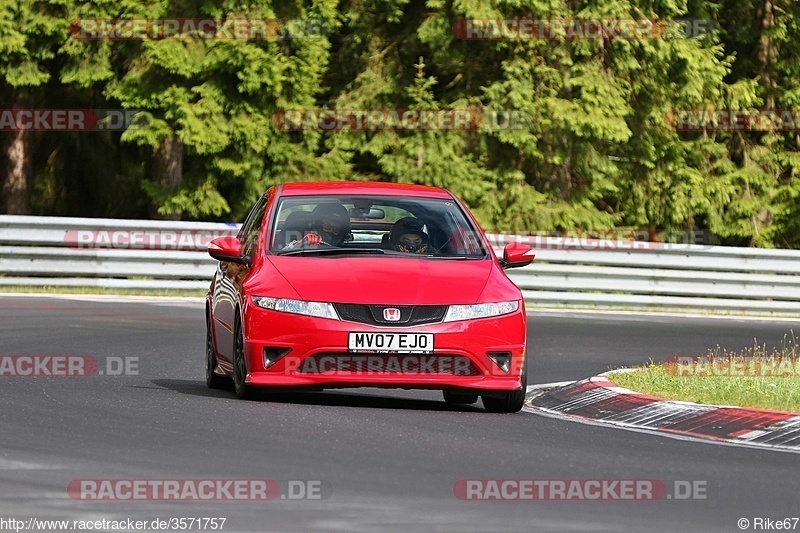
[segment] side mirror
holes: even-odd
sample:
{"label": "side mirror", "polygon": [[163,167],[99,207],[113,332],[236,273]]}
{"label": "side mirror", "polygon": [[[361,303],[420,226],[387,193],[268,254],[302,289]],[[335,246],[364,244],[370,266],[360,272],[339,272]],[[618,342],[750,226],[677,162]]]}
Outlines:
{"label": "side mirror", "polygon": [[226,236],[217,238],[210,241],[207,248],[210,256],[219,261],[236,263],[248,265],[248,258],[242,256],[241,244],[237,238],[232,236]]}
{"label": "side mirror", "polygon": [[532,247],[526,244],[518,243],[509,243],[504,248],[502,260],[500,262],[504,269],[510,268],[523,267],[532,263],[535,257]]}

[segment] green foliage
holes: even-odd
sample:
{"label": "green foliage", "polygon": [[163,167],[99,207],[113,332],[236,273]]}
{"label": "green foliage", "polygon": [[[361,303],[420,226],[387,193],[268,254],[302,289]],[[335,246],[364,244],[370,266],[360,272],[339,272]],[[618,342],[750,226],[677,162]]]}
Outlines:
{"label": "green foliage", "polygon": [[192,190],[182,187],[177,190],[165,190],[158,184],[151,181],[146,181],[142,183],[149,196],[156,199],[157,203],[161,205],[158,213],[165,215],[186,214],[194,219],[210,214],[216,217],[229,213],[230,209],[227,202],[217,190],[213,180],[209,180]]}
{"label": "green foliage", "polygon": [[[378,180],[446,186],[464,199],[491,230],[522,232],[557,229],[604,229],[619,226],[674,230],[706,229],[727,244],[779,247],[800,247],[800,189],[795,170],[800,162],[800,139],[796,132],[720,131],[677,132],[666,118],[676,110],[796,108],[800,105],[800,4],[791,0],[497,0],[490,2],[439,0],[290,0],[156,1],[143,0],[0,0],[0,93],[8,107],[22,101],[31,107],[116,108],[138,110],[137,126],[122,133],[36,134],[34,208],[41,213],[146,216],[154,206],[160,215],[199,219],[240,219],[265,188],[276,183],[305,180]],[[69,35],[74,20],[132,18],[208,17],[293,20],[284,26],[294,38],[253,40],[175,38],[159,40],[81,40]],[[285,131],[272,121],[277,112],[286,109],[356,111],[398,109],[482,112],[484,126],[472,131]],[[666,24],[667,36],[655,39],[461,39],[453,29],[459,20],[516,17],[544,19],[658,19]],[[151,174],[162,144],[177,140],[181,148],[179,184]],[[684,39],[672,21],[679,19],[718,19],[718,30]],[[325,32],[309,35],[297,21],[317,20]],[[496,116],[512,117],[509,127],[492,123]]]}
{"label": "green foliage", "polygon": [[32,2],[13,0],[0,0],[0,88],[5,85],[18,91],[22,88],[41,86],[50,79],[51,73],[47,67],[47,62],[55,57],[58,44],[64,41],[66,36],[66,9],[63,1],[55,0],[43,0]]}

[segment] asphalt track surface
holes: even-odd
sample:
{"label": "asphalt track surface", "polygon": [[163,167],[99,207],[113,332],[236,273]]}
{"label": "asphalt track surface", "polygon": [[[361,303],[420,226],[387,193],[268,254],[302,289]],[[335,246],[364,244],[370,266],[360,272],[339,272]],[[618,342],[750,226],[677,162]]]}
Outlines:
{"label": "asphalt track surface", "polygon": [[[96,301],[13,296],[0,298],[1,355],[89,355],[103,362],[109,357],[138,357],[138,375],[77,377],[0,377],[0,518],[100,519],[194,517],[227,517],[224,531],[498,531],[739,531],[737,519],[799,517],[800,511],[800,455],[695,442],[564,421],[524,412],[512,415],[488,414],[478,407],[450,408],[441,401],[441,393],[368,389],[285,394],[254,402],[236,400],[231,392],[206,390],[203,379],[203,304]],[[529,318],[529,374],[531,383],[578,379],[621,365],[635,364],[676,354],[699,354],[716,344],[735,349],[750,345],[753,338],[776,343],[791,327],[800,332],[800,323],[562,313],[536,313]],[[321,480],[325,499],[313,501],[224,502],[78,501],[70,499],[65,488],[72,479],[228,479]],[[634,479],[702,481],[707,485],[707,499],[683,501],[461,501],[453,495],[453,485],[460,479]]]}

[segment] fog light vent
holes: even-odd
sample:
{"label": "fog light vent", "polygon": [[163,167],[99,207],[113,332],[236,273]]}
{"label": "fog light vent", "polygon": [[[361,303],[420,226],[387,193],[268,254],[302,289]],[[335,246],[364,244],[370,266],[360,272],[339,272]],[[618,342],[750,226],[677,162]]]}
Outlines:
{"label": "fog light vent", "polygon": [[510,369],[511,356],[511,352],[487,352],[487,356],[505,373],[509,373]]}
{"label": "fog light vent", "polygon": [[265,347],[263,351],[264,365],[265,368],[269,368],[284,357],[291,352],[291,348],[275,347]]}

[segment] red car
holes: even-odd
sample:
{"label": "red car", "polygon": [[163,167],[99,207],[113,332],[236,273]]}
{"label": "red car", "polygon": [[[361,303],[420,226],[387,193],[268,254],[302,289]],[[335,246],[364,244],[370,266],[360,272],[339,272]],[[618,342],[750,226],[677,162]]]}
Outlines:
{"label": "red car", "polygon": [[207,296],[206,374],[208,387],[219,388],[232,378],[237,397],[248,398],[255,389],[309,388],[314,389],[364,387],[443,390],[446,403],[473,404],[480,398],[489,412],[516,412],[522,408],[526,390],[526,315],[521,292],[504,273],[505,268],[528,265],[534,258],[529,245],[507,244],[502,259],[496,258],[488,241],[468,209],[453,195],[444,189],[413,185],[349,182],[345,183],[295,183],[271,187],[252,208],[237,237],[216,238],[207,247],[211,256],[220,261]]}

